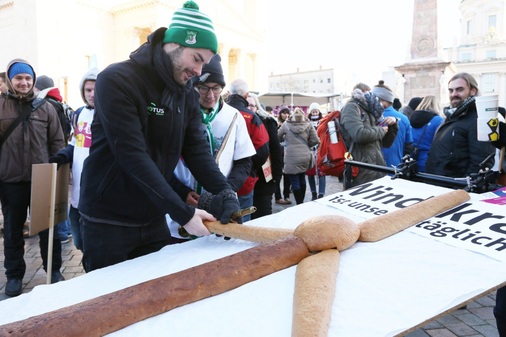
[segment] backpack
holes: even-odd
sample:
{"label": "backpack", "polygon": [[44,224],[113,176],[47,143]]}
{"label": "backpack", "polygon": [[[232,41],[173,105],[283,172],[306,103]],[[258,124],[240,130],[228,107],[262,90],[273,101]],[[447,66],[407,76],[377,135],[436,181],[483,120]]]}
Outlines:
{"label": "backpack", "polygon": [[[347,148],[341,133],[339,120],[340,116],[340,111],[336,110],[337,111],[330,112],[320,120],[320,122],[317,128],[317,132],[320,142],[317,152],[317,163],[319,170],[326,175],[335,176],[342,176],[345,169],[345,160],[349,156]],[[352,174],[354,178],[358,175],[358,167],[352,167]]]}
{"label": "backpack", "polygon": [[72,117],[74,113],[73,109],[67,104],[63,102],[60,102],[50,97],[46,97],[47,101],[49,101],[55,108],[57,112],[60,121],[66,144],[70,139],[72,131]]}

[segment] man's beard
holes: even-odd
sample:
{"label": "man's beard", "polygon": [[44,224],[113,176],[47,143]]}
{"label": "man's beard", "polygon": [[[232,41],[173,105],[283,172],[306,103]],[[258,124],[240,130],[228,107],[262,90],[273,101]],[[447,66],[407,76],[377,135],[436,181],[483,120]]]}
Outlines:
{"label": "man's beard", "polygon": [[180,78],[177,78],[176,74],[181,74],[184,70],[184,68],[181,61],[182,61],[182,54],[185,47],[181,46],[178,46],[177,48],[167,53],[168,56],[172,67],[173,74],[173,78],[176,83],[182,86],[185,86],[187,82],[182,83],[180,82]]}

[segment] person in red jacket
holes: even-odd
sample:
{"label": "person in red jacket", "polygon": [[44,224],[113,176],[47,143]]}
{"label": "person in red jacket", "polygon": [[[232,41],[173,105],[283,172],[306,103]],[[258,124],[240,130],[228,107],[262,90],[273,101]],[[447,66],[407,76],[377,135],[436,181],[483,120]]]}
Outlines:
{"label": "person in red jacket", "polygon": [[[249,207],[253,205],[253,196],[255,184],[258,179],[259,174],[262,174],[262,166],[266,161],[269,155],[269,135],[259,116],[249,109],[249,103],[247,100],[249,93],[248,84],[242,79],[237,79],[231,82],[230,89],[230,94],[228,98],[227,103],[240,111],[246,122],[248,132],[257,153],[251,157],[252,161],[252,169],[250,174],[243,185],[241,189],[237,192],[241,209]],[[243,222],[247,221],[251,219],[250,215],[243,216]]]}

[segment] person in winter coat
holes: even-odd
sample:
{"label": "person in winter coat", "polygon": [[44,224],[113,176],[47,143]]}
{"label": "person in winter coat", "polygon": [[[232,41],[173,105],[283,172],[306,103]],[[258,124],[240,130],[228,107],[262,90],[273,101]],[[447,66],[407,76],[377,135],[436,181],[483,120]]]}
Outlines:
{"label": "person in winter coat", "polygon": [[[354,161],[362,162],[376,165],[385,166],[385,161],[383,157],[382,147],[388,147],[392,145],[398,132],[398,127],[396,119],[392,117],[383,117],[384,108],[380,105],[379,99],[370,91],[370,86],[360,83],[355,86],[350,99],[341,110],[340,119],[341,130],[347,147],[351,154]],[[350,182],[344,182],[353,186],[369,182],[385,176],[385,173],[376,170],[360,168],[357,176]]]}
{"label": "person in winter coat", "polygon": [[422,97],[415,97],[411,98],[407,106],[402,107],[401,111],[406,117],[410,118],[412,113],[416,110],[417,107],[420,103],[422,99]]}
{"label": "person in winter coat", "polygon": [[[169,244],[174,243],[165,219],[166,214],[183,226],[189,234],[197,236],[211,235],[202,221],[215,221],[217,217],[222,223],[229,223],[233,215],[240,210],[236,194],[230,187],[211,154],[203,131],[198,102],[198,94],[193,87],[190,78],[201,75],[203,65],[208,63],[218,50],[218,43],[210,18],[199,10],[198,5],[192,1],[187,1],[182,8],[176,10],[169,28],[162,27],[153,32],[146,42],[130,55],[130,59],[110,65],[99,73],[95,86],[95,113],[92,125],[93,140],[88,157],[85,161],[82,173],[79,207],[82,221],[83,265],[86,272],[111,265],[156,251]],[[175,179],[173,172],[182,154],[193,176],[214,196],[199,199],[199,208],[187,205],[173,189],[170,183]]]}
{"label": "person in winter coat", "polygon": [[258,174],[258,179],[255,185],[253,196],[253,205],[257,209],[251,216],[252,220],[263,216],[272,214],[272,200],[277,184],[281,179],[282,175],[282,149],[277,132],[277,121],[268,113],[263,109],[257,95],[251,92],[247,98],[249,104],[249,108],[259,116],[267,131],[269,138],[269,156],[264,169],[262,170],[262,174]]}
{"label": "person in winter coat", "polygon": [[410,121],[412,128],[413,143],[415,151],[411,156],[417,161],[418,171],[421,172],[425,172],[425,165],[432,142],[432,141],[437,130],[444,120],[437,98],[432,95],[430,95],[423,98],[421,102],[413,113],[411,114]]}
{"label": "person in winter coat", "polygon": [[[220,169],[233,191],[237,192],[243,185],[250,173],[252,164],[250,157],[256,153],[255,149],[248,134],[246,122],[240,112],[226,103],[220,95],[226,85],[220,55],[216,54],[208,64],[204,65],[201,76],[194,78],[195,88],[199,93],[199,100],[202,122],[205,126],[203,130],[208,141],[206,145],[209,151],[216,160]],[[175,175],[182,185],[179,193],[187,204],[197,206],[201,195],[210,193],[202,189],[201,183],[196,181],[184,163],[184,158],[181,158],[175,170]],[[179,224],[171,219],[169,215],[165,215],[173,237],[185,241],[191,239],[181,229]]]}
{"label": "person in winter coat", "polygon": [[380,99],[380,103],[384,109],[383,116],[386,117],[394,117],[397,121],[398,131],[393,144],[388,147],[383,147],[382,152],[387,167],[397,167],[401,164],[405,153],[412,153],[413,142],[410,123],[408,117],[393,108],[394,95],[391,89],[381,80],[379,83],[372,88],[372,92]]}
{"label": "person in winter coat", "polygon": [[[430,149],[426,163],[426,173],[456,178],[458,177],[463,178],[479,172],[481,163],[496,150],[490,142],[477,141],[477,113],[476,109],[475,98],[479,93],[477,82],[473,76],[467,73],[458,73],[451,78],[448,85],[451,107],[448,111],[448,116],[436,132]],[[495,164],[493,156],[484,166],[490,168]]]}
{"label": "person in winter coat", "polygon": [[[249,93],[248,84],[242,79],[234,79],[230,85],[230,94],[227,99],[227,103],[238,110],[245,119],[249,136],[255,148],[256,152],[251,158],[252,166],[250,173],[243,185],[237,192],[241,209],[244,209],[253,206],[254,194],[254,188],[259,176],[263,174],[262,167],[267,160],[269,155],[269,136],[266,129],[261,120],[250,108],[250,104],[247,100]],[[252,215],[249,214],[243,217],[243,221],[249,221]]]}
{"label": "person in winter coat", "polygon": [[[50,157],[56,154],[65,144],[62,128],[56,111],[50,103],[43,99],[37,99],[33,89],[37,78],[34,69],[27,61],[20,59],[14,59],[7,65],[7,92],[0,96],[0,133],[3,142],[0,146],[0,201],[4,218],[4,233],[3,238],[5,259],[4,264],[7,281],[4,292],[8,296],[16,296],[22,293],[22,282],[25,272],[23,227],[27,218],[27,212],[30,205],[32,169],[32,164],[48,163]],[[61,249],[61,243],[58,235],[54,235],[52,245],[52,264],[51,283],[64,280],[60,270],[62,264]],[[47,272],[49,237],[49,230],[45,229],[39,233],[39,241],[43,267]],[[6,132],[16,119],[20,122],[4,139]]]}
{"label": "person in winter coat", "polygon": [[60,164],[71,163],[72,173],[71,198],[69,212],[70,227],[75,247],[82,251],[81,224],[81,217],[78,209],[79,205],[80,183],[84,162],[88,156],[92,140],[91,127],[95,112],[95,99],[94,88],[99,71],[96,67],[87,71],[83,76],[79,84],[79,88],[82,99],[85,105],[77,109],[73,117],[73,131],[71,140],[65,149],[59,151],[54,157],[50,158],[50,162],[54,162]]}
{"label": "person in winter coat", "polygon": [[[307,178],[310,188],[312,196],[312,201],[323,197],[325,193],[326,183],[326,179],[325,174],[318,169],[318,165],[314,165],[313,167],[309,169],[306,173]],[[320,104],[315,102],[310,104],[308,111],[308,118],[312,124],[316,131],[318,126],[318,125],[323,116],[320,110]],[[316,146],[311,148],[312,155],[316,158],[318,149],[318,146]],[[316,183],[318,181],[318,189]]]}
{"label": "person in winter coat", "polygon": [[[291,185],[289,180],[284,171],[282,175],[283,185],[283,190],[281,190],[281,181],[276,182],[275,199],[276,204],[284,205],[288,205],[292,204],[290,196]],[[277,121],[278,123],[277,130],[289,119],[291,113],[289,108],[285,105],[281,105],[278,111]],[[285,142],[281,142],[282,160],[283,161],[285,146],[286,146]],[[283,163],[282,161],[282,167]]]}
{"label": "person in winter coat", "polygon": [[311,153],[310,148],[319,144],[319,140],[316,131],[309,120],[305,116],[304,112],[300,108],[296,108],[288,121],[284,123],[278,131],[278,136],[281,141],[286,141],[286,146],[284,156],[284,172],[288,177],[291,183],[294,196],[297,204],[303,203],[306,190],[305,172],[314,165],[316,164],[314,159]]}

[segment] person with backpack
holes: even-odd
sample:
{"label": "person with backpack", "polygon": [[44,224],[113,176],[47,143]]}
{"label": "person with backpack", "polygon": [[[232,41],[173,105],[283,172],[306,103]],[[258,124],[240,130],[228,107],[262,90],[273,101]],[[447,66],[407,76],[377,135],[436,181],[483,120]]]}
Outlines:
{"label": "person with backpack", "polygon": [[[269,153],[269,136],[265,126],[259,116],[254,113],[250,108],[250,104],[247,100],[249,93],[248,84],[242,79],[239,78],[232,81],[230,85],[230,94],[227,99],[227,103],[238,110],[241,114],[246,122],[249,136],[255,148],[256,152],[251,158],[252,166],[250,173],[243,185],[237,192],[238,197],[241,209],[244,209],[253,206],[254,198],[254,189],[255,185],[263,171],[262,167],[268,159]],[[251,220],[251,213],[243,217],[244,222]]]}
{"label": "person with backpack", "polygon": [[68,145],[48,161],[60,164],[71,163],[72,173],[71,197],[69,211],[70,228],[72,235],[74,244],[76,248],[82,251],[81,224],[80,215],[78,210],[80,189],[80,182],[84,161],[88,156],[92,140],[91,127],[95,112],[94,95],[95,84],[99,71],[96,67],[87,71],[81,79],[79,86],[81,97],[85,105],[76,110],[73,117],[73,130],[72,137]]}
{"label": "person with backpack", "polygon": [[[7,66],[7,81],[8,91],[0,96],[0,129],[2,133],[0,137],[0,202],[4,219],[4,230],[3,239],[5,259],[4,264],[7,281],[4,292],[8,296],[17,296],[22,293],[23,279],[26,269],[26,264],[24,260],[24,248],[23,227],[27,218],[28,209],[30,205],[32,168],[33,164],[47,163],[50,157],[56,154],[65,144],[61,127],[54,107],[45,100],[37,100],[34,90],[34,84],[37,78],[34,68],[26,61],[21,59],[14,59]],[[52,245],[52,262],[51,283],[65,280],[60,271],[62,265],[61,250],[61,244],[58,236],[54,234]],[[39,232],[39,242],[43,268],[47,271],[49,239],[49,229]]]}
{"label": "person with backpack", "polygon": [[[384,110],[375,94],[370,91],[370,87],[363,83],[358,83],[354,88],[351,95],[351,99],[345,104],[340,113],[340,128],[342,132],[345,143],[354,161],[362,162],[377,165],[385,166],[385,161],[383,157],[382,147],[388,147],[392,145],[398,132],[397,120],[392,117],[383,117]],[[352,186],[356,186],[385,176],[385,173],[370,169],[360,168],[357,176],[350,182],[345,181],[345,188]]]}
{"label": "person with backpack", "polygon": [[292,190],[297,204],[303,203],[306,191],[306,183],[305,174],[307,170],[317,163],[311,153],[310,148],[319,144],[319,140],[316,131],[310,121],[306,118],[304,113],[300,108],[296,108],[289,120],[284,123],[278,131],[278,136],[281,141],[286,141],[286,146],[284,156],[284,172],[288,177],[292,186]]}
{"label": "person with backpack", "polygon": [[[52,104],[58,114],[65,140],[65,145],[67,145],[69,140],[72,128],[70,120],[70,115],[74,113],[67,104],[63,103],[63,99],[58,88],[54,86],[54,82],[52,78],[46,75],[40,75],[37,79],[34,90],[37,94],[37,98],[45,100]],[[56,228],[62,244],[67,243],[70,241],[71,232],[69,220],[65,218],[65,220],[57,224]]]}
{"label": "person with backpack", "polygon": [[[253,205],[257,209],[251,216],[252,220],[263,216],[272,214],[272,199],[276,189],[276,186],[281,179],[283,166],[282,161],[282,148],[277,133],[277,121],[267,111],[263,109],[261,104],[257,95],[253,93],[249,93],[247,99],[249,103],[249,107],[255,114],[259,116],[267,131],[269,138],[269,155],[268,160],[262,168],[263,174],[259,174],[259,179],[255,184],[253,196]],[[265,174],[267,170],[270,174]]]}
{"label": "person with backpack", "polygon": [[38,98],[46,99],[50,103],[53,105],[56,110],[61,124],[62,130],[64,134],[66,144],[68,144],[72,130],[72,126],[71,117],[74,112],[70,106],[64,102],[61,94],[58,87],[55,87],[53,79],[45,75],[41,75],[41,76],[37,78],[37,82],[35,84],[35,90]]}

